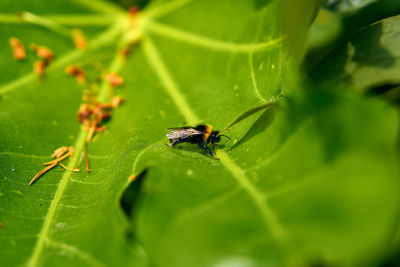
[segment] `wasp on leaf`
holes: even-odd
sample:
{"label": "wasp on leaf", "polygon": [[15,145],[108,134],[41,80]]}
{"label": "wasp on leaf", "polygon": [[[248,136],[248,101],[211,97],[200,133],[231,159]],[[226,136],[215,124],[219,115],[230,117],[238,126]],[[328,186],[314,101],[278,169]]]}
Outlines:
{"label": "wasp on leaf", "polygon": [[[199,147],[205,150],[214,158],[215,152],[214,145],[220,141],[222,136],[226,137],[230,139],[228,136],[220,134],[223,132],[215,131],[213,130],[212,126],[208,125],[198,125],[194,127],[185,127],[169,128],[173,130],[169,132],[166,135],[169,140],[169,146],[172,147],[180,143],[189,142],[194,144],[198,144]],[[212,150],[209,149],[208,144],[212,144]]]}

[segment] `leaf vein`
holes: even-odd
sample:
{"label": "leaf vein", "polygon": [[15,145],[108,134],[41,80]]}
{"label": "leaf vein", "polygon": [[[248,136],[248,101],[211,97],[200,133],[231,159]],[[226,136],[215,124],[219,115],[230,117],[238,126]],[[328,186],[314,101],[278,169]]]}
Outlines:
{"label": "leaf vein", "polygon": [[[51,203],[49,210],[45,217],[43,224],[36,243],[30,258],[27,263],[29,267],[38,265],[39,259],[44,247],[45,242],[47,238],[48,233],[50,229],[51,223],[55,215],[55,212],[58,206],[62,196],[66,188],[72,173],[71,171],[67,170],[61,179],[53,200]],[[81,130],[79,135],[74,145],[76,153],[72,158],[68,165],[69,168],[73,168],[76,164],[78,160],[80,154],[86,141],[87,131]]]}
{"label": "leaf vein", "polygon": [[260,93],[258,89],[257,83],[254,70],[253,61],[253,54],[251,51],[249,54],[249,65],[251,77],[252,83],[253,84],[253,88],[256,94],[263,102],[267,102],[267,101]]}
{"label": "leaf vein", "polygon": [[177,85],[170,74],[161,58],[161,57],[157,49],[148,37],[143,43],[143,47],[149,63],[154,69],[158,77],[162,83],[165,90],[169,95],[175,103],[180,112],[184,115],[186,119],[188,124],[196,125],[199,121],[198,117],[194,113],[187,102],[186,98],[184,96],[180,91]]}
{"label": "leaf vein", "polygon": [[172,1],[166,4],[159,6],[153,8],[145,11],[144,13],[150,17],[155,18],[159,18],[163,16],[167,15],[183,7],[189,3],[193,1],[194,0],[175,0],[177,1]]}
{"label": "leaf vein", "polygon": [[244,171],[232,161],[229,157],[225,152],[221,150],[217,150],[217,154],[219,158],[223,164],[232,174],[239,184],[248,194],[255,205],[258,209],[264,221],[268,227],[275,239],[279,241],[285,241],[287,238],[287,234],[283,227],[278,220],[277,217],[269,205],[268,206],[267,197],[260,191],[259,191],[246,175]]}
{"label": "leaf vein", "polygon": [[[116,20],[116,16],[102,14],[98,15],[81,14],[77,14],[71,15],[68,14],[64,15],[48,15],[41,17],[61,24],[67,26],[108,26]],[[14,14],[0,14],[0,23],[17,24],[26,24],[30,26],[31,22],[23,19]]]}
{"label": "leaf vein", "polygon": [[88,8],[93,11],[108,14],[124,14],[125,10],[120,7],[116,4],[110,1],[98,0],[71,0],[79,4]]}
{"label": "leaf vein", "polygon": [[93,266],[107,266],[101,262],[96,258],[90,254],[86,252],[85,252],[78,248],[74,246],[64,243],[48,239],[48,243],[52,246],[58,248],[62,250],[68,251],[76,255],[87,262],[88,263]]}
{"label": "leaf vein", "polygon": [[[30,267],[37,266],[46,241],[48,240],[48,235],[56,210],[59,205],[62,196],[71,178],[72,171],[66,170],[60,182],[50,206],[48,213],[47,213],[41,229],[38,236],[39,237],[36,243],[32,253],[26,264]],[[87,130],[81,129],[74,145],[75,151],[74,155],[68,164],[68,168],[73,169],[76,165],[80,157],[80,155],[86,143],[86,139],[88,132]],[[120,53],[117,51],[116,55],[109,68],[117,72],[122,66],[122,62],[119,57]],[[114,36],[115,31],[119,32],[116,24],[98,38],[110,39],[109,35]],[[98,94],[98,97],[102,97],[102,96],[107,94],[108,86],[102,86]],[[107,40],[108,42],[112,40]]]}
{"label": "leaf vein", "polygon": [[45,156],[33,155],[20,153],[10,152],[0,152],[0,155],[6,155],[18,157],[23,157],[28,158],[39,159],[43,160],[44,159],[49,159],[49,156]]}
{"label": "leaf vein", "polygon": [[283,41],[286,37],[280,37],[263,42],[255,43],[237,43],[218,40],[204,36],[193,33],[180,30],[176,28],[158,23],[154,21],[147,21],[147,29],[154,33],[164,37],[187,43],[193,45],[202,47],[207,48],[211,50],[222,51],[237,53],[243,53],[263,51],[279,46]]}

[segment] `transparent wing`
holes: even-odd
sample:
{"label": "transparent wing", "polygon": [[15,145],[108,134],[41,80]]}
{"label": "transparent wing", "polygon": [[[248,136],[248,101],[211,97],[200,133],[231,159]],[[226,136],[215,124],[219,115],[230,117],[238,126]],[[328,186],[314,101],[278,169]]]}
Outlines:
{"label": "transparent wing", "polygon": [[195,135],[199,135],[204,134],[200,131],[196,130],[192,128],[182,128],[175,130],[171,131],[168,133],[166,135],[168,139],[177,139],[184,138]]}
{"label": "transparent wing", "polygon": [[184,129],[195,128],[192,126],[183,126],[179,127],[175,127],[167,128],[169,130],[179,130]]}

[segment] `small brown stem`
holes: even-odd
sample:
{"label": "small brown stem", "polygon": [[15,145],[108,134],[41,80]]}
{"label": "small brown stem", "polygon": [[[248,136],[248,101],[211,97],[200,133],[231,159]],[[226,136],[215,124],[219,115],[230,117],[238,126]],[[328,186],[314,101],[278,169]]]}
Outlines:
{"label": "small brown stem", "polygon": [[86,139],[86,143],[90,142],[90,141],[92,138],[96,128],[97,124],[96,120],[93,120],[90,126],[88,134]]}
{"label": "small brown stem", "polygon": [[90,172],[89,161],[87,151],[87,144],[85,144],[84,151],[85,160],[86,164],[86,169],[88,173]]}
{"label": "small brown stem", "polygon": [[60,166],[67,170],[69,170],[74,172],[78,172],[81,170],[79,168],[73,169],[69,168],[66,166],[61,162],[59,162]]}
{"label": "small brown stem", "polygon": [[30,181],[29,186],[33,184],[36,180],[46,172],[56,166],[58,162],[55,162],[51,164],[52,165],[47,166],[43,169],[37,174],[36,174],[34,178]]}
{"label": "small brown stem", "polygon": [[52,164],[60,162],[64,159],[71,155],[71,152],[69,152],[67,153],[62,156],[61,157],[49,162],[44,163],[44,165],[52,165]]}

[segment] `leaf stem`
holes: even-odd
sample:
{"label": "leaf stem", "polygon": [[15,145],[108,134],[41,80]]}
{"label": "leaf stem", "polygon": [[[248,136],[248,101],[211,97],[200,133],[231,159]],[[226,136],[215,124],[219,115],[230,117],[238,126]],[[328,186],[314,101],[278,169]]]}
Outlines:
{"label": "leaf stem", "polygon": [[160,5],[153,8],[152,7],[144,11],[143,13],[153,18],[159,18],[163,16],[167,15],[183,7],[191,2],[193,2],[193,0],[174,0],[176,1],[171,1],[163,5]]}
{"label": "leaf stem", "polygon": [[267,102],[267,100],[261,95],[259,90],[258,89],[257,82],[256,78],[253,63],[253,52],[249,52],[248,60],[249,62],[250,73],[253,86],[253,88],[255,92],[258,97],[263,102]]}
{"label": "leaf stem", "polygon": [[[59,24],[66,26],[74,26],[78,27],[83,26],[107,26],[111,24],[117,20],[119,16],[103,14],[96,15],[77,14],[75,15],[52,15],[40,16],[41,18],[52,21]],[[21,17],[14,14],[0,14],[0,23],[19,24],[27,24],[31,22],[21,19]]]}
{"label": "leaf stem", "polygon": [[[67,170],[64,174],[59,184],[59,185],[44,221],[43,225],[39,234],[39,237],[31,256],[28,261],[27,265],[30,267],[37,266],[44,247],[45,242],[48,238],[49,233],[50,229],[54,216],[62,196],[66,188],[68,183],[71,178],[72,170]],[[74,148],[75,154],[68,163],[67,168],[72,169],[76,166],[81,154],[85,148],[86,144],[86,139],[88,134],[88,130],[81,129],[79,133],[78,137],[75,143]],[[116,24],[98,38],[103,42],[107,41],[108,42],[114,39],[107,40],[108,35],[114,36],[115,33],[121,30],[120,24]],[[107,87],[102,87],[99,92],[99,95],[103,95],[107,94]],[[92,45],[96,47],[96,44]]]}
{"label": "leaf stem", "polygon": [[175,103],[177,107],[181,112],[184,116],[188,124],[195,125],[200,121],[199,119],[192,110],[183,94],[180,91],[177,85],[170,74],[167,68],[164,64],[158,51],[151,40],[148,38],[143,41],[143,45],[145,53],[150,64],[155,70],[156,74],[164,86],[164,88],[171,97]]}
{"label": "leaf stem", "polygon": [[100,0],[72,0],[72,1],[77,3],[88,8],[93,11],[101,13],[110,14],[125,14],[126,12],[124,9],[110,1]]}
{"label": "leaf stem", "polygon": [[19,16],[21,16],[21,20],[40,26],[48,29],[54,32],[67,37],[71,39],[71,30],[60,24],[48,18],[43,17],[29,12],[24,12]]}
{"label": "leaf stem", "polygon": [[[63,194],[71,177],[72,171],[66,170],[63,175],[61,179],[56,192],[52,201],[48,212],[43,223],[43,225],[38,236],[38,239],[31,255],[27,262],[27,266],[32,267],[37,266],[39,262],[40,256],[43,250],[46,239],[47,240],[50,228],[57,208]],[[68,168],[73,169],[76,165],[83,147],[85,143],[86,139],[87,131],[81,130],[77,139],[74,146],[75,153],[69,162],[67,166]]]}
{"label": "leaf stem", "polygon": [[189,44],[206,48],[212,50],[223,51],[237,53],[245,53],[263,51],[277,47],[281,45],[286,38],[283,36],[263,42],[249,43],[237,43],[221,40],[219,40],[196,34],[191,32],[183,31],[177,28],[161,24],[154,21],[148,20],[146,25],[149,30],[154,33],[168,38],[173,39]]}
{"label": "leaf stem", "polygon": [[268,227],[272,235],[276,240],[281,241],[287,241],[287,234],[283,227],[279,222],[276,216],[273,211],[268,204],[266,196],[256,188],[254,184],[250,180],[242,169],[233,162],[225,152],[221,150],[217,150],[217,155],[225,167],[230,171],[232,175],[237,181],[240,185],[248,194],[253,202],[260,212],[262,218]]}

